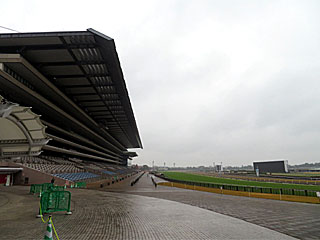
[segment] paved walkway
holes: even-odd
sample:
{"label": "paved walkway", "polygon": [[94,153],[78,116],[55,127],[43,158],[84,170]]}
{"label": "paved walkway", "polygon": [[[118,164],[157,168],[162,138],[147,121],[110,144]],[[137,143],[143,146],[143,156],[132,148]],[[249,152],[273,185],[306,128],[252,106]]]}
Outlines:
{"label": "paved walkway", "polygon": [[[294,239],[286,235],[234,218],[193,206],[177,202],[125,193],[110,192],[82,189],[72,189],[72,208],[73,214],[69,216],[59,213],[53,214],[54,223],[60,238],[65,239],[144,239]],[[38,197],[28,194],[29,187],[5,187],[0,186],[0,239],[42,239],[46,230],[46,225],[42,223],[40,219],[34,218],[38,210]],[[142,177],[140,184],[148,184],[148,177]],[[160,187],[154,191],[170,194]],[[139,188],[139,183],[133,187],[127,188],[134,191]]]}
{"label": "paved walkway", "polygon": [[121,192],[143,196],[147,196],[180,202],[237,218],[295,237],[302,239],[320,239],[320,205],[300,203],[263,199],[243,197],[210,193],[163,186],[154,187],[151,181],[150,176],[144,175],[136,185],[132,187],[124,185],[120,188],[114,189],[108,189],[108,191],[114,191]]}

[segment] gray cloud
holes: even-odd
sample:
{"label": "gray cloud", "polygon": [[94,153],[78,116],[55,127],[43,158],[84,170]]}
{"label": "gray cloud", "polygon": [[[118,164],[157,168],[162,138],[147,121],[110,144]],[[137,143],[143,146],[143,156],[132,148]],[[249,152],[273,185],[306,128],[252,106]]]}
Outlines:
{"label": "gray cloud", "polygon": [[[114,38],[122,65],[139,128],[145,149],[137,151],[141,155],[133,162],[151,164],[153,160],[160,166],[165,162],[171,166],[175,162],[176,166],[199,165],[207,165],[221,161],[226,165],[236,165],[249,164],[254,160],[263,159],[288,158],[290,164],[319,161],[319,101],[320,92],[318,80],[320,76],[320,27],[320,3],[315,1],[190,1],[91,1],[89,7],[86,1],[64,1],[64,8],[60,6],[59,1],[47,7],[42,1],[28,1],[28,4],[19,4],[15,1],[4,1],[2,8],[6,10],[0,15],[1,24],[22,31],[84,30],[88,27],[92,27]],[[12,11],[16,12],[14,19],[11,15]]]}

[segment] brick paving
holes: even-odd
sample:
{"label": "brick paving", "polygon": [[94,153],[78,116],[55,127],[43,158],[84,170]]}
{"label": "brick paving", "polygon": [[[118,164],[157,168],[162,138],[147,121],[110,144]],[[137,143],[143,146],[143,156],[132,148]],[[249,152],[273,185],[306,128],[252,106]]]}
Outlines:
{"label": "brick paving", "polygon": [[[144,177],[134,186],[122,184],[122,191],[126,188],[127,193],[112,192],[116,188],[101,191],[82,189],[72,189],[72,215],[68,216],[61,213],[53,213],[53,221],[61,240],[70,239],[142,239],[294,239],[289,236],[234,218],[183,203],[163,199],[140,196],[128,193],[140,190],[146,193],[151,190],[157,193],[170,194],[169,190],[159,186],[155,191],[150,185],[148,177]],[[0,239],[43,239],[46,229],[46,225],[42,223],[40,219],[34,218],[38,210],[39,197],[28,194],[29,188],[21,186],[7,187],[0,186]],[[176,190],[176,192],[186,194],[185,191]]]}
{"label": "brick paving", "polygon": [[162,186],[158,185],[157,189],[153,186],[149,177],[145,175],[140,180],[134,187],[127,187],[115,189],[112,191],[123,192],[143,196],[154,197],[179,202],[206,209],[219,213],[237,218],[289,235],[301,239],[320,239],[320,204],[311,204],[281,201],[265,199],[252,198],[217,194]]}

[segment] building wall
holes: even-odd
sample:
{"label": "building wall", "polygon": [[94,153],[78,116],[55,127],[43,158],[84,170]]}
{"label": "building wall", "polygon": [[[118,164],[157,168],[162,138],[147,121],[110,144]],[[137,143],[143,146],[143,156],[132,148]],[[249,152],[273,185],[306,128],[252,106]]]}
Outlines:
{"label": "building wall", "polygon": [[[13,163],[4,162],[0,162],[0,166],[3,167],[18,167],[23,168],[23,171],[13,174],[13,184],[16,185],[28,185],[35,184],[50,183],[52,179],[52,176],[48,174],[32,169],[24,167],[21,165]],[[56,186],[57,185],[61,185],[61,186],[65,184],[69,185],[69,181],[56,177],[54,177]]]}
{"label": "building wall", "polygon": [[0,184],[2,185],[6,183],[7,179],[7,174],[0,174]]}

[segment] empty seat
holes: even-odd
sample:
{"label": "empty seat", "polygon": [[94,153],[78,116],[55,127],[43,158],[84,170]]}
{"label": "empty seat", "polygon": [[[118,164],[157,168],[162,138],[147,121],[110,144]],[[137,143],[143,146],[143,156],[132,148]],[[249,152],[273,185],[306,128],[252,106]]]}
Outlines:
{"label": "empty seat", "polygon": [[92,173],[86,172],[81,172],[79,173],[65,173],[53,174],[53,175],[67,180],[74,181],[82,180],[87,179],[99,177],[100,176]]}

